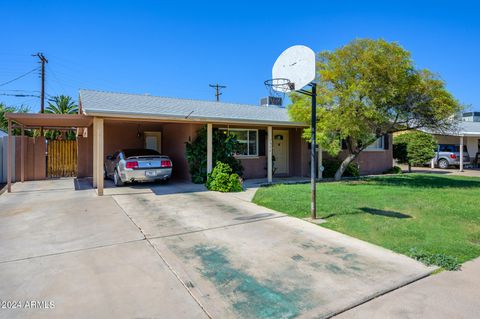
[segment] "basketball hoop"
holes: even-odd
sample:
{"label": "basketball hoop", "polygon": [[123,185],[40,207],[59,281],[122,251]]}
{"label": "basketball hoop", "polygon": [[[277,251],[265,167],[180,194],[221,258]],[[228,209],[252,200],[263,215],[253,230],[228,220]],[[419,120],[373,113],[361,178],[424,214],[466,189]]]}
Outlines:
{"label": "basketball hoop", "polygon": [[[316,60],[315,53],[308,47],[301,45],[295,45],[282,52],[275,62],[272,69],[272,79],[264,81],[265,86],[270,89],[270,93],[274,95],[289,93],[293,91],[310,96],[312,105],[311,110],[311,137],[310,166],[311,190],[312,194],[311,199],[311,216],[314,221],[317,217],[316,200],[316,171],[317,163],[316,140],[316,101],[317,93],[315,80],[316,72]],[[311,91],[304,90],[304,86],[311,86]],[[269,181],[272,179],[269,175]]]}
{"label": "basketball hoop", "polygon": [[279,96],[284,97],[285,93],[290,92],[295,90],[295,84],[290,81],[289,79],[285,78],[274,78],[264,81],[265,86],[269,90],[270,96]]}

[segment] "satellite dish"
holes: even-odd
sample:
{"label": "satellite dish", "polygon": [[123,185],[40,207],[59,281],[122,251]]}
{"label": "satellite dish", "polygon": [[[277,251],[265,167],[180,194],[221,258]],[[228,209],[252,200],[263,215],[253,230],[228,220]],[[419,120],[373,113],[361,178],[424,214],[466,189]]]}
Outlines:
{"label": "satellite dish", "polygon": [[306,46],[302,45],[295,45],[283,51],[274,64],[272,70],[272,74],[271,85],[273,90],[284,93],[302,89],[304,87],[314,80],[316,75],[315,54],[313,50]]}

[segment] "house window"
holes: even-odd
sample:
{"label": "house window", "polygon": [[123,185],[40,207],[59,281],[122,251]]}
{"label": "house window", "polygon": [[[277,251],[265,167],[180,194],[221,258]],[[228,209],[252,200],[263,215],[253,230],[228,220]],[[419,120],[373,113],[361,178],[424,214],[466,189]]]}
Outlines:
{"label": "house window", "polygon": [[384,150],[384,139],[383,137],[379,137],[375,142],[368,146],[365,150],[370,151]]}
{"label": "house window", "polygon": [[221,131],[228,132],[234,134],[237,140],[240,145],[239,150],[233,155],[240,156],[258,156],[258,130],[252,129],[221,129]]}

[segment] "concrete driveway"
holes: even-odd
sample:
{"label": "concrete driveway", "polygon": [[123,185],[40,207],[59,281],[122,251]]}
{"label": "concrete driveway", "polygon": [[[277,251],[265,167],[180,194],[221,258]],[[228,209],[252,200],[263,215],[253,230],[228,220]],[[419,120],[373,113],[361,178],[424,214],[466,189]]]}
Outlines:
{"label": "concrete driveway", "polygon": [[200,318],[210,316],[216,318],[324,318],[352,307],[371,298],[425,276],[432,270],[406,257],[301,220],[289,217],[240,199],[241,197],[204,191],[202,187],[187,184],[125,187],[110,196],[96,197],[91,189],[77,185],[77,192],[73,186],[73,179],[15,184],[13,193],[0,196],[0,299],[54,301],[55,309],[0,309],[0,317],[139,318]]}

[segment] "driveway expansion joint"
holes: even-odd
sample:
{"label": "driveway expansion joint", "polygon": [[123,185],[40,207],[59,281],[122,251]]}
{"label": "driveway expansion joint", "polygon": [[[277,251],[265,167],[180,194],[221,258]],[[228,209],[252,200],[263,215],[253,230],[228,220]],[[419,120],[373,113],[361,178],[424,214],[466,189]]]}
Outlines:
{"label": "driveway expansion joint", "polygon": [[4,264],[34,259],[68,254],[98,249],[110,247],[142,241],[147,239],[145,238],[141,238],[143,239],[137,239],[128,241],[109,244],[95,246],[77,249],[64,251],[53,253],[27,257],[15,259],[10,260],[0,261],[0,264]]}

